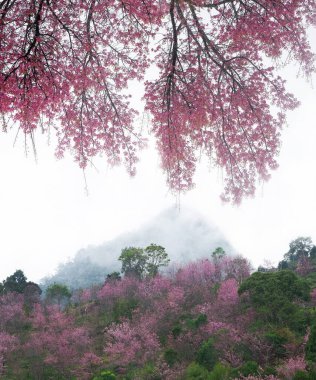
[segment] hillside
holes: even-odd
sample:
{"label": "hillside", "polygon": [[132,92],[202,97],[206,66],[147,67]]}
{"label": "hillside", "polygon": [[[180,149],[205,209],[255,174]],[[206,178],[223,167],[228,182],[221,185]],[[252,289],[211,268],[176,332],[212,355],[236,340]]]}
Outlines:
{"label": "hillside", "polygon": [[0,344],[1,380],[46,380],[50,379],[71,380],[134,380],[189,380],[193,379],[218,380],[242,379],[255,380],[316,380],[316,274],[315,248],[307,239],[299,238],[293,244],[278,268],[263,268],[251,274],[251,264],[242,256],[227,256],[222,248],[216,249],[208,258],[200,259],[176,266],[172,265],[159,274],[159,269],[167,265],[169,258],[162,246],[152,245],[143,249],[133,248],[122,250],[119,260],[122,265],[122,273],[111,273],[102,285],[71,292],[62,284],[51,285],[47,290],[45,297],[41,299],[39,288],[27,281],[22,272],[18,271],[2,282],[0,301]]}

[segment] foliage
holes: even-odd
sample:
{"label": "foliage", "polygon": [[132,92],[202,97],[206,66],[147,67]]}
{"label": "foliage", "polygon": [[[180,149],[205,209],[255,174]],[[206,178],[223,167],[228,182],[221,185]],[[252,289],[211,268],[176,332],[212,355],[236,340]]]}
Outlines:
{"label": "foliage", "polygon": [[22,270],[16,270],[12,275],[6,278],[7,279],[3,281],[3,286],[2,291],[5,292],[12,292],[23,293],[24,290],[27,285],[27,279],[24,274]]}
{"label": "foliage", "polygon": [[115,303],[113,309],[113,317],[116,322],[123,318],[127,318],[131,319],[132,317],[133,311],[134,311],[138,304],[137,300],[133,299],[118,299]]}
{"label": "foliage", "polygon": [[2,0],[0,4],[1,21],[0,28],[0,112],[3,116],[2,129],[7,130],[14,125],[34,140],[34,131],[41,126],[43,131],[56,130],[58,143],[56,154],[62,158],[68,149],[82,168],[86,167],[91,158],[103,153],[111,165],[124,162],[130,174],[134,174],[138,150],[144,147],[145,140],[133,123],[137,112],[130,105],[127,90],[130,80],[144,81],[147,67],[156,65],[158,75],[145,83],[145,108],[152,114],[151,132],[156,137],[162,165],[167,174],[168,185],[176,192],[192,188],[195,169],[201,150],[217,165],[223,168],[226,180],[223,198],[239,202],[243,196],[254,194],[257,179],[267,180],[271,171],[277,167],[276,159],[280,145],[280,131],[285,122],[285,112],[299,105],[295,98],[286,91],[284,83],[273,66],[283,62],[283,57],[297,61],[304,75],[310,75],[314,69],[313,57],[306,35],[306,26],[316,24],[314,0],[260,1],[168,1],[136,0],[127,3],[113,0],[106,2],[25,0],[21,1]]}
{"label": "foliage", "polygon": [[128,276],[132,276],[141,279],[145,270],[146,262],[146,256],[142,248],[129,247],[122,250],[121,254],[118,259],[122,262],[122,267],[121,272]]}
{"label": "foliage", "polygon": [[235,368],[232,372],[232,376],[235,377],[254,375],[259,375],[259,371],[260,372],[258,363],[257,363],[253,361],[248,361],[246,362],[237,368]]}
{"label": "foliage", "polygon": [[195,380],[193,379],[200,380],[204,380],[208,379],[209,372],[205,367],[198,364],[198,363],[192,362],[187,368],[185,374],[185,380]]}
{"label": "foliage", "polygon": [[225,250],[221,247],[217,247],[212,253],[211,255],[213,260],[216,261],[221,260],[226,254]]}
{"label": "foliage", "polygon": [[128,276],[133,276],[140,279],[146,276],[153,277],[157,275],[160,267],[167,266],[170,261],[164,247],[155,244],[151,244],[145,248],[139,248],[131,247],[123,249],[119,258],[122,263],[122,267],[121,272]]}
{"label": "foliage", "polygon": [[170,348],[169,348],[164,351],[164,359],[169,366],[171,367],[176,363],[178,359],[178,355],[176,351],[174,349]]}
{"label": "foliage", "polygon": [[166,251],[164,247],[154,244],[150,244],[152,245],[147,246],[144,250],[147,259],[146,262],[146,270],[148,274],[148,275],[152,277],[157,275],[160,267],[166,266],[169,264],[170,260]]}
{"label": "foliage", "polygon": [[35,303],[41,302],[40,301],[40,296],[42,293],[42,291],[38,284],[29,281],[26,285],[23,291],[24,298],[25,302],[25,306],[26,305],[30,307]]}
{"label": "foliage", "polygon": [[279,263],[278,268],[281,269],[296,269],[298,273],[302,275],[306,275],[313,271],[313,259],[315,259],[314,254],[316,250],[316,246],[314,246],[311,237],[298,237],[289,244],[289,251],[284,255],[284,259]]}
{"label": "foliage", "polygon": [[312,362],[316,363],[316,322],[314,322],[311,328],[308,340],[305,348],[306,358],[308,360]]}
{"label": "foliage", "polygon": [[119,272],[115,271],[114,272],[107,274],[106,280],[109,281],[117,281],[121,279],[121,276]]}
{"label": "foliage", "polygon": [[[0,296],[0,377],[5,380],[32,379],[69,379],[166,380],[184,379],[227,380],[261,380],[314,379],[316,330],[314,323],[315,313],[313,301],[308,301],[310,289],[307,280],[288,270],[253,274],[247,278],[250,268],[246,259],[226,255],[215,260],[204,259],[184,264],[171,271],[154,275],[127,276],[108,278],[102,286],[85,289],[73,297],[76,301],[63,308],[53,302],[38,298],[32,303],[26,287],[23,293],[7,292]],[[53,286],[51,297],[59,295],[60,286]],[[272,319],[270,308],[275,315]]]}
{"label": "foliage", "polygon": [[214,340],[215,339],[211,338],[202,343],[201,347],[198,349],[196,357],[196,362],[204,367],[210,371],[213,369],[218,359],[218,354],[214,346]]}
{"label": "foliage", "polygon": [[306,370],[306,363],[303,357],[293,357],[284,362],[282,366],[278,368],[278,373],[284,378],[290,380],[292,380],[295,375],[299,370],[301,372]]}
{"label": "foliage", "polygon": [[68,302],[71,297],[71,293],[67,286],[62,284],[58,284],[56,283],[49,286],[46,291],[46,298],[48,302],[52,303],[56,303],[60,306],[63,302]]}
{"label": "foliage", "polygon": [[159,369],[157,369],[153,363],[149,362],[148,362],[141,368],[133,368],[129,370],[124,379],[127,380],[131,379],[136,380],[163,380],[163,379],[160,373]]}
{"label": "foliage", "polygon": [[102,370],[99,375],[95,376],[92,380],[116,380],[116,376],[115,375],[112,371],[108,370]]}
{"label": "foliage", "polygon": [[230,368],[220,363],[216,363],[216,364],[213,369],[210,373],[207,379],[210,380],[227,380],[230,378],[230,374],[231,372]]}
{"label": "foliage", "polygon": [[247,293],[249,297],[250,304],[257,310],[260,316],[268,321],[279,324],[286,323],[290,323],[291,318],[297,313],[298,307],[293,301],[308,301],[310,296],[310,289],[308,283],[304,280],[298,277],[294,272],[287,270],[276,272],[270,272],[266,273],[262,272],[256,272],[243,282],[238,291],[240,295]]}
{"label": "foliage", "polygon": [[289,244],[290,248],[288,252],[284,256],[287,261],[294,261],[298,259],[299,257],[304,256],[309,256],[310,251],[313,247],[312,239],[309,237],[298,237],[298,238],[294,240]]}

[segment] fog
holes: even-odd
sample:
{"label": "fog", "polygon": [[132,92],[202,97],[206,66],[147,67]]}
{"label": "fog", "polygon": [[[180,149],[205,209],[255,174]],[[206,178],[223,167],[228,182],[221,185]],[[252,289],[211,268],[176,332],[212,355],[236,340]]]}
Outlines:
{"label": "fog", "polygon": [[59,265],[55,274],[42,280],[42,284],[46,284],[56,282],[63,283],[73,288],[77,288],[84,287],[103,282],[107,273],[114,271],[120,271],[120,263],[118,259],[122,249],[129,246],[140,247],[145,247],[153,243],[164,246],[169,255],[172,263],[181,263],[203,257],[209,257],[216,247],[220,246],[229,254],[235,253],[234,249],[219,229],[215,226],[210,224],[197,212],[189,209],[173,207],[166,210],[157,216],[151,221],[136,230],[125,233],[118,236],[114,239],[95,246],[88,246],[78,251],[73,260]]}

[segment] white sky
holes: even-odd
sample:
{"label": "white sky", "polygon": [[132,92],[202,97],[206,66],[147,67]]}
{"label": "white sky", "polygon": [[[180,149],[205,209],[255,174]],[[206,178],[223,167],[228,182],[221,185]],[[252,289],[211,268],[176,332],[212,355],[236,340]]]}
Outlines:
{"label": "white sky", "polygon": [[[46,137],[37,136],[38,163],[31,153],[25,158],[22,137],[13,148],[14,131],[0,136],[0,248],[1,252],[0,281],[18,269],[22,269],[30,281],[36,281],[54,271],[58,263],[63,262],[72,257],[78,250],[91,244],[99,244],[120,234],[138,227],[168,207],[175,205],[176,200],[167,189],[156,152],[153,148],[143,152],[136,177],[132,179],[127,175],[124,168],[108,168],[101,159],[95,161],[98,171],[91,169],[86,172],[89,194],[86,194],[83,173],[71,159],[56,160],[54,156],[54,146],[46,146]],[[255,198],[246,200],[238,207],[222,203],[219,198],[222,186],[221,173],[214,169],[210,172],[207,166],[201,163],[196,178],[196,189],[181,197],[180,206],[190,207],[200,212],[213,224],[217,225],[237,251],[250,259],[255,266],[261,264],[265,258],[277,263],[287,250],[289,242],[299,236],[311,236],[316,245],[316,90],[302,78],[296,78],[297,68],[290,67],[282,71],[288,82],[288,89],[294,93],[301,102],[301,106],[288,115],[288,127],[283,132],[283,143],[279,160],[280,168],[273,173],[270,181],[259,187]],[[316,53],[316,33],[313,29],[313,49]],[[140,92],[135,102],[141,97]],[[316,75],[313,82],[316,86]]]}

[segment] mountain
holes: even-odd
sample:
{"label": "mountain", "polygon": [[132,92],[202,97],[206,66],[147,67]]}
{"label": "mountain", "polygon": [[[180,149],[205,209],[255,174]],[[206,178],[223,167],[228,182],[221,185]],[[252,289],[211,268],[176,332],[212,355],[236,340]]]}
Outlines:
{"label": "mountain", "polygon": [[185,262],[203,257],[209,257],[215,248],[220,246],[228,253],[234,253],[233,248],[218,228],[206,221],[206,219],[195,211],[188,209],[184,209],[170,208],[161,213],[152,220],[137,230],[122,234],[111,240],[96,246],[89,246],[79,251],[71,262],[60,265],[55,276],[44,280],[49,283],[56,282],[63,282],[75,288],[86,286],[93,284],[104,279],[107,273],[120,270],[120,262],[117,260],[123,248],[131,246],[140,247],[145,247],[153,243],[161,245],[165,247],[172,262]]}

